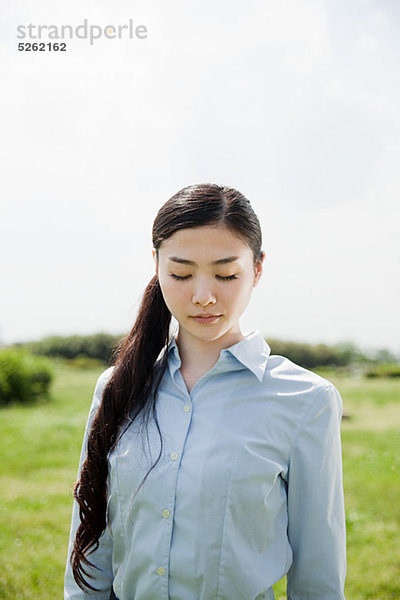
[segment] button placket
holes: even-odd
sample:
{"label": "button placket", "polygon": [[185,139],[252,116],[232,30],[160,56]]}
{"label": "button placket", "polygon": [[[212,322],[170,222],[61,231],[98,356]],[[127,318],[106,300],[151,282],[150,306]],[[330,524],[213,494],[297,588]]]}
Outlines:
{"label": "button placket", "polygon": [[[165,554],[159,557],[161,560],[159,566],[155,565],[155,572],[160,578],[160,580],[167,581],[167,569],[161,565],[169,562],[170,546],[172,537],[173,523],[173,510],[176,494],[176,484],[178,475],[181,450],[176,451],[171,449],[167,454],[167,460],[171,461],[170,467],[171,469],[171,489],[165,490],[164,507],[160,506],[160,519],[166,520],[164,525],[167,545],[165,548]],[[182,447],[189,427],[190,421],[185,418],[180,420],[180,426],[174,437],[175,447]],[[166,504],[172,508],[165,508]]]}
{"label": "button placket", "polygon": [[[163,582],[162,587],[167,586],[168,576],[168,568],[174,522],[173,516],[176,497],[176,489],[181,458],[185,442],[190,426],[193,412],[192,399],[185,385],[182,389],[183,394],[179,394],[180,398],[176,398],[176,403],[173,408],[175,418],[173,419],[171,410],[168,414],[169,423],[171,423],[170,442],[170,447],[166,449],[166,458],[170,465],[169,482],[168,486],[164,491],[162,503],[159,509],[159,517],[162,522],[165,536],[164,538],[165,542],[164,551],[161,551],[157,561],[154,566],[154,572],[159,578],[160,583]],[[180,384],[182,379],[178,374],[178,380],[175,379],[177,372],[172,379],[177,387],[181,388]]]}

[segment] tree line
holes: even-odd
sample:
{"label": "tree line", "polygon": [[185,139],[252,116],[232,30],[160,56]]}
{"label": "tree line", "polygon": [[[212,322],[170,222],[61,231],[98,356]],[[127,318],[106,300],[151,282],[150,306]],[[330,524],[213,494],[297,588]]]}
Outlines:
{"label": "tree line", "polygon": [[[284,356],[307,369],[324,366],[339,367],[360,364],[378,365],[390,363],[394,364],[399,363],[398,357],[387,350],[383,349],[371,352],[362,351],[356,344],[346,342],[333,345],[321,344],[314,344],[273,339],[265,338],[271,349],[271,354],[276,354]],[[58,335],[48,336],[38,341],[14,344],[14,347],[22,346],[36,355],[74,359],[83,357],[100,360],[107,364],[111,364],[112,357],[123,335],[115,335],[101,332],[96,334],[63,336]]]}

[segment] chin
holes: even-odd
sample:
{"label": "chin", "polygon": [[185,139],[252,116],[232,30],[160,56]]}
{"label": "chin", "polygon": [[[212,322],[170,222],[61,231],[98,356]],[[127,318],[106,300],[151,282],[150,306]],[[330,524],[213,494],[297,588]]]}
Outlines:
{"label": "chin", "polygon": [[205,341],[213,341],[223,336],[226,332],[211,326],[212,324],[205,326],[200,324],[201,329],[190,327],[186,327],[184,328],[187,332],[189,334],[193,337],[200,340]]}

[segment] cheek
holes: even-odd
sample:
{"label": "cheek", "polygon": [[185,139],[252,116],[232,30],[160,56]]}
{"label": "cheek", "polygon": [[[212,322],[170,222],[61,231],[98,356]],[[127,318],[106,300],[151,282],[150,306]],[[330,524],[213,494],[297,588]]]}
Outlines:
{"label": "cheek", "polygon": [[253,288],[253,280],[249,278],[246,282],[242,282],[241,286],[236,289],[234,296],[231,296],[233,303],[237,305],[241,309],[246,307],[251,297]]}
{"label": "cheek", "polygon": [[164,299],[165,302],[170,311],[173,312],[172,309],[182,303],[184,299],[184,294],[182,288],[174,281],[169,278],[165,279],[160,279],[160,284]]}

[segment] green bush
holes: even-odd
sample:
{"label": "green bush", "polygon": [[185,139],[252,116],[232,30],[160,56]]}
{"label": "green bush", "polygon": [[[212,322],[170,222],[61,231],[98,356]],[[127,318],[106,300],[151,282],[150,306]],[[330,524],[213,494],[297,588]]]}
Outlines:
{"label": "green bush", "polygon": [[29,403],[34,401],[41,396],[47,396],[51,382],[53,377],[53,373],[48,363],[45,359],[34,356],[24,349],[6,348],[0,350],[0,406],[4,406],[13,402],[24,403]]}
{"label": "green bush", "polygon": [[400,377],[400,364],[396,363],[389,363],[385,364],[380,364],[369,367],[365,372],[365,376],[369,378],[380,377]]}

